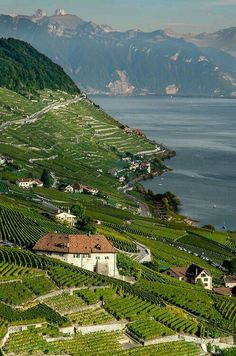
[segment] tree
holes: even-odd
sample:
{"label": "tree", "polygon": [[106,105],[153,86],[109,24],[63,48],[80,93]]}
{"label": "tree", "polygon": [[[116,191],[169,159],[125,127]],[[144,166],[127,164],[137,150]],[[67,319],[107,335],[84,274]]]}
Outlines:
{"label": "tree", "polygon": [[236,273],[236,258],[234,258],[231,260],[231,264],[232,268],[231,273]]}
{"label": "tree", "polygon": [[74,205],[71,207],[71,211],[79,220],[83,219],[86,213],[86,209],[85,208],[82,204],[78,203],[75,205]]}
{"label": "tree", "polygon": [[231,289],[233,297],[234,296],[236,296],[236,286]]}
{"label": "tree", "polygon": [[232,270],[232,265],[231,261],[227,260],[224,260],[222,264],[222,265],[226,270],[227,268],[227,270],[230,274]]}
{"label": "tree", "polygon": [[236,273],[236,258],[234,258],[230,260],[224,260],[222,265],[226,270],[227,268],[228,272],[233,274]]}
{"label": "tree", "polygon": [[209,224],[202,226],[203,229],[212,230],[210,231],[215,231],[215,227],[213,225]]}
{"label": "tree", "polygon": [[49,171],[46,169],[44,169],[41,177],[41,181],[43,182],[44,187],[49,188],[51,186],[50,177]]}
{"label": "tree", "polygon": [[76,216],[77,220],[76,227],[81,230],[86,232],[94,234],[96,231],[96,229],[93,220],[90,216],[86,214],[86,209],[82,204],[78,203],[78,204],[72,206],[71,208],[71,212]]}

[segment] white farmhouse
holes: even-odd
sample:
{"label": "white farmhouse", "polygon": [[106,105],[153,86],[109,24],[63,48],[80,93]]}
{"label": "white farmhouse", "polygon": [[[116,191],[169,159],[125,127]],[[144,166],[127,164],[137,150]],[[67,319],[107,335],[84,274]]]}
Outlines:
{"label": "white farmhouse", "polygon": [[179,280],[194,284],[196,284],[200,283],[205,289],[212,290],[212,277],[210,273],[206,270],[194,264],[189,265],[191,266],[185,267],[174,267],[170,268],[164,272],[162,273]]}
{"label": "white farmhouse", "polygon": [[35,252],[49,256],[71,264],[91,271],[110,276],[115,277],[119,276],[116,263],[116,250],[106,238],[104,235],[78,235],[56,234],[48,234],[40,239],[33,248]]}
{"label": "white farmhouse", "polygon": [[43,182],[37,179],[25,178],[21,178],[23,179],[19,179],[16,181],[16,185],[20,187],[21,188],[26,189],[30,189],[34,187],[43,187]]}
{"label": "white farmhouse", "polygon": [[75,215],[65,212],[62,211],[55,214],[54,217],[56,221],[63,224],[67,224],[71,226],[75,226],[77,219]]}

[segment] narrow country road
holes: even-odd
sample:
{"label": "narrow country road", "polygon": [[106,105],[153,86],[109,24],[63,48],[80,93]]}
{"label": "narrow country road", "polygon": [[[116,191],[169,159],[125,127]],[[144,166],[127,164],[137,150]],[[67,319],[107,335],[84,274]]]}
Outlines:
{"label": "narrow country road", "polygon": [[143,217],[152,217],[152,215],[149,209],[148,205],[141,201],[137,198],[127,193],[130,189],[132,187],[128,185],[124,187],[122,187],[120,191],[123,193],[132,200],[136,203],[138,204],[140,211],[140,215]]}
{"label": "narrow country road", "polygon": [[33,123],[40,119],[43,115],[52,110],[58,109],[69,105],[72,104],[79,102],[83,98],[80,96],[76,96],[75,98],[61,102],[55,102],[50,104],[39,111],[25,118],[21,119],[8,121],[3,123],[0,125],[0,129],[1,131],[10,127],[10,126],[17,125],[21,125]]}

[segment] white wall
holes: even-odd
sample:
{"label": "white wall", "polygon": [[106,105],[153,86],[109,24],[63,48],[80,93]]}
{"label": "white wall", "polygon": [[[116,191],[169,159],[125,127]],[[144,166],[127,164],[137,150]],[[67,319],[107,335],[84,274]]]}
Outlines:
{"label": "white wall", "polygon": [[[96,272],[97,265],[98,263],[107,264],[108,266],[108,271],[109,269],[108,275],[114,277],[119,275],[116,263],[116,254],[114,253],[93,253],[89,255],[85,254],[73,254],[51,253],[45,253],[45,255],[47,255],[53,258],[55,258],[73,265],[86,269],[90,271]],[[109,256],[109,259],[105,258]]]}

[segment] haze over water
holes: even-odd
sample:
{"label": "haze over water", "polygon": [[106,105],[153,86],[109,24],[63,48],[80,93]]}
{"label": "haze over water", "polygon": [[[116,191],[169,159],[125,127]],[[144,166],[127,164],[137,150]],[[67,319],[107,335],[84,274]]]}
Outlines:
{"label": "haze over water", "polygon": [[182,201],[181,213],[199,221],[199,225],[210,223],[220,230],[224,224],[228,230],[236,230],[236,100],[214,99],[170,98],[144,97],[94,97],[93,99],[115,118],[124,123],[134,128],[139,126],[148,137],[166,145],[170,149],[176,150],[177,156],[166,162],[174,171],[142,183],[145,187],[159,193],[170,191],[175,192]]}

